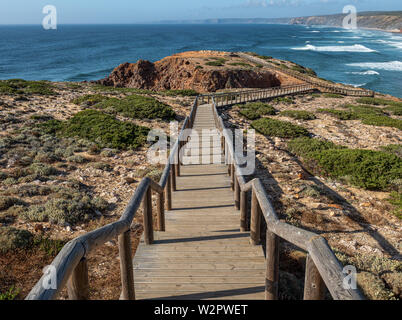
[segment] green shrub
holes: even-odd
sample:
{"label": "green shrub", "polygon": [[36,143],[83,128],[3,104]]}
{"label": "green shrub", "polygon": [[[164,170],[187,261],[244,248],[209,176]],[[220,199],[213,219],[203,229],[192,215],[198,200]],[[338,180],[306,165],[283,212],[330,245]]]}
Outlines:
{"label": "green shrub", "polygon": [[54,135],[58,132],[63,129],[63,122],[59,120],[57,120],[53,119],[55,120],[50,120],[45,122],[38,125],[38,127],[41,131],[42,134],[49,134]]}
{"label": "green shrub", "polygon": [[0,292],[0,301],[9,300],[15,300],[18,295],[20,292],[20,290],[15,288],[14,286],[11,286],[8,290],[4,292]]}
{"label": "green shrub", "polygon": [[8,178],[8,174],[4,172],[0,171],[0,181],[4,180]]}
{"label": "green shrub", "polygon": [[244,105],[239,105],[236,107],[240,108],[239,113],[244,116],[248,119],[253,120],[257,119],[264,115],[273,115],[277,112],[276,111],[271,105],[265,103],[259,102],[255,102],[251,103],[248,103]]}
{"label": "green shrub", "polygon": [[26,211],[21,214],[22,218],[28,221],[48,221],[52,223],[62,225],[66,223],[75,224],[81,221],[86,221],[96,215],[96,211],[103,211],[108,206],[107,202],[100,198],[93,198],[85,193],[75,192],[68,190],[60,190],[55,196],[43,205],[38,205],[32,206]]}
{"label": "green shrub", "polygon": [[344,96],[340,94],[330,93],[324,93],[322,96],[326,98],[340,98],[340,99],[344,98]]}
{"label": "green shrub", "polygon": [[20,79],[13,79],[9,80],[0,80],[0,93],[15,94],[29,94],[50,95],[55,95],[54,86],[50,82],[46,81],[28,81]]}
{"label": "green shrub", "polygon": [[108,99],[109,98],[100,94],[86,94],[88,95],[81,96],[72,100],[71,102],[78,105],[92,106],[103,101]]}
{"label": "green shrub", "polygon": [[309,169],[316,173],[332,177],[363,188],[377,190],[386,190],[392,188],[394,181],[402,178],[402,160],[396,156],[384,152],[355,149],[348,149],[345,147],[336,145],[331,142],[317,139],[303,137],[291,140],[288,144],[288,147],[291,152],[301,157]]}
{"label": "green shrub", "polygon": [[12,227],[6,227],[2,226],[4,227],[0,227],[0,252],[6,252],[10,250],[21,248],[25,248],[30,246],[33,238],[33,236],[29,231],[16,229]]}
{"label": "green shrub", "polygon": [[113,169],[111,165],[107,163],[103,162],[96,162],[92,164],[92,167],[99,170],[110,171]]}
{"label": "green shrub", "polygon": [[299,110],[287,110],[281,112],[280,115],[293,118],[295,119],[304,120],[312,120],[316,119],[315,115],[312,113],[307,111]]}
{"label": "green shrub", "polygon": [[346,104],[341,106],[344,108],[347,108],[356,113],[357,116],[361,118],[367,115],[384,115],[384,113],[382,109],[381,108],[363,105],[358,105]]}
{"label": "green shrub", "polygon": [[393,210],[393,214],[399,218],[400,219],[402,219],[402,193],[400,192],[392,191],[394,192],[391,192],[389,200],[390,203],[395,206],[395,210]]}
{"label": "green shrub", "polygon": [[[180,90],[170,90],[158,92],[158,93],[169,96],[188,96],[192,97],[193,96],[197,96],[199,93],[197,91],[190,89],[184,89]],[[201,68],[203,67],[199,66],[197,67],[201,67]]]}
{"label": "green shrub", "polygon": [[15,205],[23,204],[24,203],[20,200],[19,199],[7,196],[0,196],[0,211],[9,209],[11,207]]}
{"label": "green shrub", "polygon": [[322,175],[326,175],[335,178],[340,179],[362,188],[377,190],[384,190],[390,187],[391,182],[402,177],[402,160],[396,156],[386,153],[377,151],[353,149],[330,149],[311,153],[308,156],[316,163],[316,168]]}
{"label": "green shrub", "polygon": [[238,66],[252,68],[252,65],[248,64],[249,63],[239,62],[235,62],[231,63],[228,63],[228,65],[234,66]]}
{"label": "green shrub", "polygon": [[138,95],[131,95],[122,99],[110,98],[101,102],[96,105],[97,108],[104,109],[113,109],[118,113],[124,116],[137,119],[157,119],[170,120],[175,118],[175,114],[173,110],[170,106],[158,101],[154,98],[150,97],[146,97]]}
{"label": "green shrub", "polygon": [[89,160],[84,157],[80,155],[74,155],[72,156],[71,156],[66,159],[68,162],[81,164],[84,163],[89,162],[87,161]]}
{"label": "green shrub", "polygon": [[330,141],[313,138],[305,137],[301,137],[290,140],[287,144],[290,151],[298,156],[303,157],[307,157],[310,153],[320,151],[331,149],[340,149],[345,147],[337,145]]}
{"label": "green shrub", "polygon": [[381,148],[383,151],[389,153],[397,155],[397,156],[402,158],[402,144],[390,144],[392,145],[382,146]]}
{"label": "green shrub", "polygon": [[292,98],[288,97],[278,97],[274,99],[273,102],[278,103],[290,104],[294,104],[295,103]]}
{"label": "green shrub", "polygon": [[46,164],[40,163],[33,163],[28,169],[28,170],[30,174],[34,174],[40,176],[44,176],[44,177],[58,174],[58,170],[55,168]]}
{"label": "green shrub", "polygon": [[360,118],[354,112],[347,110],[341,110],[325,108],[322,108],[317,110],[319,112],[328,114],[333,116],[341,120],[354,120]]}
{"label": "green shrub", "polygon": [[387,116],[373,115],[367,115],[363,117],[362,118],[362,123],[367,125],[380,126],[393,127],[402,130],[402,120],[391,118]]}
{"label": "green shrub", "polygon": [[262,134],[270,136],[273,136],[285,138],[292,138],[302,136],[308,136],[309,132],[304,128],[300,126],[292,124],[292,123],[269,118],[262,118],[252,122],[252,127]]}
{"label": "green shrub", "polygon": [[100,155],[103,157],[111,157],[115,155],[116,153],[116,151],[115,150],[111,150],[111,149],[106,148],[104,149],[100,152]]}
{"label": "green shrub", "polygon": [[358,104],[359,103],[373,105],[385,105],[398,107],[402,107],[402,102],[398,102],[396,101],[379,98],[367,97],[363,97],[356,100]]}
{"label": "green shrub", "polygon": [[28,185],[24,185],[12,188],[7,189],[4,193],[6,195],[16,195],[20,197],[26,197],[41,196],[50,194],[52,191],[50,187],[33,184],[26,184]]}
{"label": "green shrub", "polygon": [[95,110],[85,110],[76,114],[70,119],[64,123],[60,122],[55,123],[51,119],[50,124],[46,123],[42,124],[44,128],[51,128],[51,131],[69,137],[79,137],[97,143],[102,148],[106,147],[120,149],[136,148],[145,144],[149,128],[136,125],[132,123],[120,121],[111,116]]}
{"label": "green shrub", "polygon": [[394,106],[386,107],[385,110],[391,112],[393,115],[398,116],[402,116],[402,105],[400,106]]}
{"label": "green shrub", "polygon": [[291,67],[292,70],[302,73],[315,77],[317,76],[316,72],[310,68],[302,67],[304,66],[298,65],[297,64]]}
{"label": "green shrub", "polygon": [[209,61],[205,63],[206,65],[211,66],[224,66],[226,61],[226,59],[222,58],[212,58],[210,58],[215,60],[213,61]]}
{"label": "green shrub", "polygon": [[134,176],[138,178],[148,177],[157,182],[159,182],[163,172],[163,170],[157,166],[151,165],[146,168],[142,169],[138,169],[136,171],[135,169]]}
{"label": "green shrub", "polygon": [[54,118],[50,115],[45,114],[41,114],[37,113],[38,114],[35,114],[30,117],[32,120],[43,121],[48,121],[53,119]]}
{"label": "green shrub", "polygon": [[45,252],[48,256],[53,257],[57,255],[61,250],[67,242],[68,241],[62,240],[57,240],[39,236],[40,237],[35,237],[33,241],[33,246],[34,246],[38,247],[41,251]]}

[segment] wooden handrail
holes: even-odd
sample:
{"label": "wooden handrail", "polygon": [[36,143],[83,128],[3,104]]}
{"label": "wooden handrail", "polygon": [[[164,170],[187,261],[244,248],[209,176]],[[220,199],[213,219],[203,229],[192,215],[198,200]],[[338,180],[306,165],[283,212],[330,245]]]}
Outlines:
{"label": "wooden handrail", "polygon": [[243,53],[239,51],[238,55],[248,60],[259,64],[263,64],[273,70],[284,73],[313,85],[318,89],[322,89],[327,90],[327,92],[343,94],[344,95],[354,96],[373,97],[375,93],[371,90],[363,89],[354,89],[345,87],[341,87],[336,85],[332,85],[320,79],[309,76],[301,73],[294,70],[282,68],[269,64],[264,60],[260,58]]}
{"label": "wooden handrail", "polygon": [[236,153],[234,151],[232,135],[225,127],[222,119],[218,113],[214,97],[212,97],[212,106],[215,122],[223,137],[226,159],[241,193],[239,206],[241,210],[240,221],[240,229],[245,230],[245,226],[247,195],[248,190],[252,192],[251,225],[250,237],[253,244],[260,244],[259,225],[261,214],[264,218],[267,226],[266,247],[267,252],[266,257],[267,268],[266,275],[266,299],[277,299],[278,293],[279,251],[279,238],[283,239],[306,251],[308,255],[306,265],[305,292],[304,299],[324,299],[323,282],[325,284],[334,299],[345,300],[360,300],[365,299],[358,289],[352,289],[344,288],[343,283],[344,276],[342,266],[324,238],[316,234],[280,221],[259,178],[246,182],[242,175]]}
{"label": "wooden handrail", "polygon": [[291,85],[261,89],[253,89],[243,90],[235,92],[229,92],[210,94],[203,94],[198,96],[200,101],[202,101],[205,103],[210,103],[213,96],[216,105],[221,106],[234,104],[265,99],[278,97],[291,94],[300,93],[306,93],[315,90],[315,87],[311,84],[297,84],[295,85]]}
{"label": "wooden handrail", "polygon": [[151,192],[156,192],[158,196],[157,207],[158,224],[160,232],[165,229],[164,213],[165,205],[167,210],[171,210],[171,187],[176,178],[172,173],[175,165],[177,170],[181,162],[176,160],[184,141],[183,133],[193,122],[200,99],[196,96],[190,115],[186,117],[180,132],[171,150],[166,165],[158,184],[147,177],[143,178],[119,220],[109,224],[69,241],[61,250],[51,263],[51,267],[56,273],[54,278],[57,282],[48,287],[49,274],[44,274],[27,295],[26,300],[48,300],[56,298],[57,294],[68,284],[69,299],[88,299],[87,255],[98,247],[117,237],[119,242],[122,288],[121,299],[135,299],[132,262],[131,243],[130,237],[131,225],[136,213],[142,202],[144,207],[144,239],[147,244],[152,244],[153,238],[152,205]]}

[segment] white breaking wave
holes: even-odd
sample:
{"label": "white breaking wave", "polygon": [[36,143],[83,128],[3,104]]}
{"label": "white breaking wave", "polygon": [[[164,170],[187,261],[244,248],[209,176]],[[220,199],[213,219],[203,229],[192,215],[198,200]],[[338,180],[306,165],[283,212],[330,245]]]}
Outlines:
{"label": "white breaking wave", "polygon": [[356,87],[361,87],[366,85],[368,83],[358,84],[353,84],[347,83],[343,83],[344,85],[348,85],[358,88]]}
{"label": "white breaking wave", "polygon": [[392,46],[398,48],[402,49],[402,42],[389,41],[383,40],[373,40],[373,42],[381,43],[384,44]]}
{"label": "white breaking wave", "polygon": [[391,61],[389,62],[371,62],[359,63],[355,63],[345,64],[348,66],[365,68],[372,69],[380,70],[393,71],[402,71],[402,62],[400,61]]}
{"label": "white breaking wave", "polygon": [[379,75],[380,73],[376,71],[372,70],[367,70],[369,71],[359,72],[346,72],[350,74],[363,75]]}
{"label": "white breaking wave", "polygon": [[376,52],[376,51],[366,47],[362,45],[356,44],[352,46],[316,46],[308,44],[309,45],[303,46],[305,47],[291,48],[294,50],[303,50],[307,51],[308,50],[312,51],[325,52]]}
{"label": "white breaking wave", "polygon": [[319,33],[322,31],[314,30],[312,31],[306,31],[308,32],[315,33]]}
{"label": "white breaking wave", "polygon": [[402,42],[388,42],[390,43],[386,43],[392,46],[396,47],[400,49],[402,49]]}

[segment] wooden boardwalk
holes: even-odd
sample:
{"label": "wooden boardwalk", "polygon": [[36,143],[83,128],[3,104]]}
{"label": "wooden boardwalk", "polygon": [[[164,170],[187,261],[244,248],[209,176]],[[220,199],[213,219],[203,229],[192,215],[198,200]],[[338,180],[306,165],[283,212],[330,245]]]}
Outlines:
{"label": "wooden boardwalk", "polygon": [[[136,299],[264,299],[265,269],[265,260],[261,246],[254,246],[250,244],[249,232],[240,232],[239,226],[240,216],[239,211],[235,209],[227,168],[224,163],[220,147],[199,148],[190,142],[186,148],[192,152],[192,156],[202,158],[204,164],[191,164],[181,166],[180,175],[177,179],[177,189],[172,196],[172,210],[166,212],[166,232],[155,232],[155,242],[151,245],[146,245],[142,240],[137,250],[134,260],[135,289]],[[211,105],[202,105],[198,107],[194,123],[193,132],[198,133],[203,129],[214,129],[215,125]],[[204,163],[209,157],[212,162],[213,156],[220,157],[220,163]]]}

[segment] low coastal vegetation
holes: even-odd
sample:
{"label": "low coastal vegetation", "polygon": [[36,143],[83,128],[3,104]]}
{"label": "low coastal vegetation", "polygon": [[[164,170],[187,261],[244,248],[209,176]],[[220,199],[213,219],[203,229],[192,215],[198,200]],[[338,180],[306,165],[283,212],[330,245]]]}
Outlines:
{"label": "low coastal vegetation", "polygon": [[213,60],[212,61],[208,61],[204,64],[206,65],[211,66],[224,66],[227,60],[223,58],[222,58],[212,57],[214,58],[209,58]]}
{"label": "low coastal vegetation", "polygon": [[239,109],[239,113],[243,116],[250,120],[255,120],[261,118],[261,116],[268,115],[274,115],[276,114],[276,110],[270,105],[262,102],[255,102],[251,103],[247,103],[244,105],[236,105],[235,107]]}
{"label": "low coastal vegetation", "polygon": [[402,158],[402,144],[391,144],[389,145],[388,145],[381,147],[382,151],[389,153],[394,154],[401,158]]}
{"label": "low coastal vegetation", "polygon": [[294,104],[294,102],[293,97],[289,96],[291,97],[278,97],[274,99],[273,100],[274,103],[282,103],[287,105]]}
{"label": "low coastal vegetation", "polygon": [[343,99],[344,97],[344,96],[340,94],[330,93],[324,93],[322,96],[326,98],[330,98]]}
{"label": "low coastal vegetation", "polygon": [[251,126],[259,132],[264,135],[285,138],[292,138],[302,136],[308,136],[309,132],[303,127],[288,122],[270,118],[262,118],[251,122]]}
{"label": "low coastal vegetation", "polygon": [[147,97],[139,95],[130,95],[121,99],[108,97],[97,94],[95,95],[87,95],[74,99],[72,102],[76,104],[87,106],[93,106],[96,108],[112,113],[120,114],[126,117],[137,119],[154,119],[171,120],[175,118],[175,114],[172,108],[168,105],[159,101],[152,97]]}
{"label": "low coastal vegetation", "polygon": [[290,140],[287,146],[291,152],[301,157],[309,169],[318,174],[331,177],[362,188],[374,190],[391,190],[397,188],[402,175],[402,159],[392,154],[380,151],[353,149],[335,145],[331,142],[321,140],[313,138],[304,137]]}
{"label": "low coastal vegetation", "polygon": [[58,134],[65,137],[78,137],[86,139],[95,143],[101,148],[130,149],[135,149],[145,144],[149,128],[141,126],[128,122],[119,121],[112,116],[96,110],[89,109],[80,112],[76,114],[70,119],[66,121],[52,120],[40,124],[40,128],[45,132],[51,134]]}
{"label": "low coastal vegetation", "polygon": [[279,113],[281,114],[279,115],[292,118],[299,120],[312,120],[316,119],[316,116],[311,112],[300,110],[286,110]]}
{"label": "low coastal vegetation", "polygon": [[28,81],[21,79],[13,79],[9,80],[0,80],[0,93],[10,94],[15,95],[26,94],[30,95],[34,94],[43,95],[54,95],[56,94],[54,85],[50,82],[46,81]]}
{"label": "low coastal vegetation", "polygon": [[377,126],[384,126],[397,128],[402,130],[402,120],[390,117],[384,111],[384,109],[377,107],[365,105],[360,105],[347,104],[340,106],[344,109],[339,109],[323,108],[316,110],[319,112],[329,114],[341,120],[355,120],[360,119],[363,124]]}
{"label": "low coastal vegetation", "polygon": [[365,97],[357,99],[357,102],[363,104],[373,105],[380,106],[380,105],[387,106],[389,106],[384,109],[386,110],[397,116],[402,116],[402,102],[398,102],[396,101],[379,98]]}
{"label": "low coastal vegetation", "polygon": [[[178,90],[173,89],[169,90],[157,91],[146,89],[129,88],[123,87],[103,86],[105,85],[96,84],[91,87],[95,90],[99,92],[123,93],[130,94],[145,94],[150,95],[154,94],[164,96],[172,96],[191,97],[196,96],[199,94],[196,90],[190,89],[176,89]],[[201,67],[203,66],[198,66]]]}

